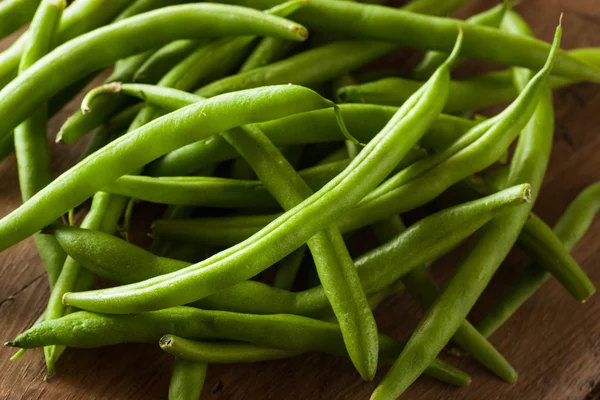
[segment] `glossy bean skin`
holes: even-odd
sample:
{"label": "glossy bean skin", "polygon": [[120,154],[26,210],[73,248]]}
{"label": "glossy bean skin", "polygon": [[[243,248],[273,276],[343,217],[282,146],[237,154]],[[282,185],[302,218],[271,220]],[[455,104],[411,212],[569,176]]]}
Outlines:
{"label": "glossy bean skin", "polygon": [[[6,135],[41,103],[64,87],[95,70],[109,65],[120,59],[180,38],[202,38],[229,35],[259,34],[264,35],[277,35],[290,40],[304,40],[308,32],[301,26],[287,20],[244,8],[233,6],[206,4],[196,4],[169,7],[164,9],[150,12],[101,28],[72,40],[57,48],[6,86],[0,93],[3,99],[0,115],[2,122],[0,129],[0,139]],[[228,23],[220,23],[226,18]],[[114,42],[114,46],[106,44]]]}
{"label": "glossy bean skin", "polygon": [[175,358],[174,365],[169,386],[168,399],[171,400],[198,400],[201,394],[207,370],[207,364],[180,358]]}
{"label": "glossy bean skin", "polygon": [[[219,253],[209,259],[180,271],[135,284],[104,290],[99,298],[95,292],[65,294],[64,302],[85,309],[90,308],[108,310],[113,313],[122,313],[134,310],[163,308],[167,305],[184,304],[202,298],[247,279],[283,258],[304,243],[324,226],[338,218],[378,184],[393,170],[396,159],[400,158],[412,148],[437,116],[446,99],[449,80],[449,64],[444,64],[430,80],[429,84],[396,112],[393,118],[377,136],[371,140],[345,170],[320,190],[280,217],[248,240]],[[453,52],[451,60],[457,55],[457,51]],[[295,235],[287,235],[291,231],[295,231]],[[456,49],[461,48],[459,39]],[[147,295],[151,290],[152,296]]]}
{"label": "glossy bean skin", "polygon": [[[532,262],[509,286],[482,320],[477,325],[478,330],[487,337],[491,335],[519,309],[521,305],[537,291],[550,276],[549,272]],[[563,243],[564,247],[569,250],[575,246],[589,228],[600,208],[600,184],[594,183],[581,192],[562,215],[554,228],[554,232]]]}
{"label": "glossy bean skin", "polygon": [[131,4],[120,12],[115,18],[115,22],[143,13],[160,8],[181,4],[194,2],[190,0],[136,0]]}
{"label": "glossy bean skin", "polygon": [[[372,400],[397,398],[419,375],[428,362],[439,353],[455,333],[489,282],[491,278],[514,244],[527,218],[531,205],[527,203],[498,217],[485,227],[466,257],[460,262],[454,275],[420,322],[402,353],[372,395]],[[530,121],[518,127],[524,129],[517,146],[506,185],[527,182],[531,182],[533,195],[537,194],[547,167],[552,140],[553,126],[553,114],[550,88],[546,85],[542,84],[537,94],[537,101],[533,102],[534,110],[529,111]],[[552,70],[555,52],[559,45],[562,31],[559,25],[556,31],[552,52],[542,70],[527,83],[529,71],[515,70],[515,82],[525,92],[537,78],[542,77],[542,83]],[[507,17],[515,15],[509,12]]]}
{"label": "glossy bean skin", "polygon": [[302,351],[284,350],[247,343],[241,342],[200,342],[190,340],[173,335],[165,335],[159,341],[160,347],[166,352],[179,358],[205,363],[248,363],[271,360],[275,360],[293,357],[303,353]]}
{"label": "glossy bean skin", "polygon": [[[286,350],[313,350],[335,355],[346,355],[344,345],[338,325],[331,323],[293,315],[257,315],[203,310],[187,307],[176,307],[159,311],[130,315],[103,315],[82,311],[74,313],[57,320],[44,322],[20,335],[7,345],[26,348],[39,347],[46,345],[59,344],[71,347],[97,347],[121,343],[157,343],[164,334],[172,334],[190,339],[218,339],[239,340]],[[442,362],[436,360],[428,370],[436,378],[455,385],[464,386],[470,383],[468,375]],[[400,352],[402,344],[380,333],[381,357],[382,362],[387,362]],[[282,341],[283,336],[288,340]]]}
{"label": "glossy bean skin", "polygon": [[[50,151],[47,136],[47,104],[43,104],[31,116],[15,129],[14,137],[20,189],[23,202],[25,202],[52,181]],[[34,16],[29,29],[28,42],[25,46],[19,67],[20,72],[24,71],[53,49],[57,29],[62,13],[67,5],[65,1],[58,1],[44,0],[40,4]],[[54,285],[66,256],[56,241],[42,235],[35,235],[34,239],[39,253],[47,270],[51,287]]]}
{"label": "glossy bean skin", "polygon": [[[453,340],[468,354],[502,379],[510,383],[517,381],[517,373],[514,369],[498,350],[481,335],[475,327],[465,320],[454,335]],[[429,272],[426,265],[422,266],[411,271],[400,279],[408,293],[420,304],[424,312],[433,304],[439,295],[440,291],[435,281]],[[400,217],[395,217],[372,226],[380,242],[384,243],[401,233],[406,229]]]}
{"label": "glossy bean skin", "polygon": [[[134,1],[132,0],[115,0],[108,3],[102,0],[79,0],[72,4],[66,9],[61,21],[57,34],[56,40],[57,44],[62,44],[76,37],[106,24],[124,7]],[[24,47],[28,40],[28,33],[24,33],[21,37],[14,42],[9,48],[0,54],[0,86],[4,86],[12,80],[16,76],[21,57]]]}
{"label": "glossy bean skin", "polygon": [[446,15],[453,11],[457,9],[465,3],[465,0],[450,0],[442,2],[434,0],[414,0],[409,3],[402,8],[407,11],[423,14],[434,15]]}
{"label": "glossy bean skin", "polygon": [[352,71],[389,53],[395,49],[395,45],[383,42],[361,41],[342,41],[332,43],[303,52],[272,64],[221,79],[211,83],[197,90],[195,94],[205,97],[211,97],[222,93],[267,85],[291,83],[307,86],[334,78],[342,74]]}
{"label": "glossy bean skin", "polygon": [[[322,108],[331,107],[332,103],[308,89],[288,85],[256,89],[219,96],[201,103],[195,104],[161,118],[149,125],[116,140],[90,156],[59,177],[26,203],[0,221],[0,248],[6,248],[34,233],[86,199],[93,193],[112,181],[146,164],[150,161],[172,150],[236,126],[282,117],[294,113]],[[199,123],[203,126],[202,130],[197,129]]]}
{"label": "glossy bean skin", "polygon": [[[547,43],[527,37],[492,28],[464,23],[462,20],[418,14],[400,9],[390,9],[389,7],[348,2],[321,0],[313,0],[305,7],[290,16],[293,20],[305,24],[307,28],[348,37],[393,42],[400,45],[427,50],[450,52],[453,46],[453,39],[458,26],[462,26],[466,38],[461,53],[464,56],[511,66],[520,66],[537,70],[542,68],[549,54],[551,46]],[[581,62],[560,50],[553,72],[556,75],[586,80],[595,81],[600,80],[600,70]],[[228,0],[226,2],[260,8],[268,8],[281,0]]]}
{"label": "glossy bean skin", "polygon": [[[431,262],[453,248],[500,213],[523,202],[523,194],[527,189],[526,185],[511,189],[438,212],[418,222],[383,246],[366,253],[354,261],[366,295],[373,295],[391,285],[409,271],[425,263]],[[121,283],[132,283],[184,269],[191,264],[154,255],[125,241],[104,233],[67,226],[53,225],[43,231],[53,234],[68,254],[100,277]],[[312,315],[327,308],[328,301],[321,286],[296,293],[282,290],[254,281],[246,281],[193,303],[202,308],[218,309],[249,313],[268,314],[284,313],[304,315]]]}
{"label": "glossy bean skin", "polygon": [[31,21],[41,0],[7,0],[0,3],[0,20],[3,21],[0,27],[0,39],[1,39],[9,35],[27,23]]}
{"label": "glossy bean skin", "polygon": [[[503,2],[503,3],[481,13],[473,16],[465,20],[466,23],[497,28],[499,27],[506,11],[508,9],[512,6],[508,1]],[[421,61],[410,73],[411,78],[418,80],[426,80],[445,59],[448,55],[442,52],[431,51],[426,53]]]}

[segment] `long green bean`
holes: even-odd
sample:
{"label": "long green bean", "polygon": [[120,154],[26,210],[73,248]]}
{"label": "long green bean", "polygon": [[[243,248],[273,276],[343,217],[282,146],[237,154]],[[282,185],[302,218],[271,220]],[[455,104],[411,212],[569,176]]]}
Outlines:
{"label": "long green bean", "polygon": [[180,358],[176,358],[170,382],[168,397],[169,400],[198,400],[201,394],[207,370],[207,366],[205,363],[201,363]]}
{"label": "long green bean", "polygon": [[[531,297],[543,284],[550,276],[547,270],[539,267],[535,262],[526,267],[501,295],[491,309],[477,325],[478,330],[485,336],[489,337],[517,311],[527,299]],[[600,184],[596,183],[584,189],[569,206],[555,226],[554,231],[568,251],[581,239],[592,223],[600,208]]]}
{"label": "long green bean", "polygon": [[0,3],[0,19],[2,23],[0,26],[0,39],[4,38],[18,29],[27,23],[31,21],[41,0],[6,0]]}
{"label": "long green bean", "polygon": [[[239,340],[289,350],[313,350],[335,355],[346,355],[345,349],[338,325],[331,323],[293,315],[257,315],[203,310],[187,307],[176,307],[159,311],[130,315],[104,315],[80,311],[55,320],[44,322],[20,335],[13,341],[4,344],[10,346],[29,348],[57,344],[73,347],[96,347],[121,343],[157,343],[164,334],[172,334],[190,339],[220,339]],[[470,377],[461,371],[435,359],[426,372],[437,379],[459,386],[464,386],[470,384]],[[388,362],[400,352],[402,344],[387,336],[380,334],[379,338],[381,345],[380,349],[382,362]],[[287,341],[281,341],[281,337],[286,337]]]}

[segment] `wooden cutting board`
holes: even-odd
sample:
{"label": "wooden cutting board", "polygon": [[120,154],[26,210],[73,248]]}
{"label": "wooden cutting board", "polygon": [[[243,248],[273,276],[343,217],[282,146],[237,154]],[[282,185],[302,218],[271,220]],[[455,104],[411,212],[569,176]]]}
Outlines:
{"label": "wooden cutting board", "polygon": [[[596,295],[585,304],[576,303],[555,281],[550,281],[502,328],[490,339],[520,373],[519,381],[512,385],[501,382],[468,358],[443,357],[473,376],[471,387],[458,389],[438,383],[428,378],[421,378],[402,398],[427,400],[448,399],[473,400],[514,399],[591,400],[600,398],[600,296]],[[47,382],[42,381],[45,369],[41,350],[31,350],[18,362],[7,361],[15,350],[0,347],[0,399],[165,399],[173,360],[155,345],[122,345],[98,349],[69,349],[59,362],[57,373]],[[363,383],[347,360],[316,354],[309,354],[288,360],[245,365],[210,365],[202,399],[367,399],[385,372],[382,368],[373,382]],[[556,131],[550,167],[535,211],[551,225],[579,191],[600,178],[600,88],[592,84],[578,84],[555,93]],[[48,284],[32,240],[30,239],[0,254],[0,340],[8,340],[31,325],[44,308],[48,297]],[[524,0],[518,9],[531,25],[536,35],[550,41],[560,13],[564,13],[564,30],[563,49],[600,45],[600,0]],[[405,339],[418,320],[419,310],[407,295],[397,295],[385,302],[376,313],[382,331]],[[600,283],[600,219],[574,250],[574,255],[596,284]],[[15,158],[11,157],[0,163],[0,215],[6,215],[20,204]],[[474,321],[509,279],[526,263],[525,257],[515,251],[504,264],[474,313]],[[57,175],[73,164],[84,146],[83,142],[70,146],[52,146],[54,166]],[[473,0],[458,15],[470,15],[497,4],[496,0]],[[53,139],[61,123],[78,105],[73,103],[52,121],[50,135]],[[446,275],[456,260],[451,258],[435,268]]]}

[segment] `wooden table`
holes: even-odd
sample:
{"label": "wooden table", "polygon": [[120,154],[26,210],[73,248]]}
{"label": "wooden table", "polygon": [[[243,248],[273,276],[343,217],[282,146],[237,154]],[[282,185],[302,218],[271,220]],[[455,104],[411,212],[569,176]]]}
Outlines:
{"label": "wooden table", "polygon": [[[465,400],[520,399],[585,400],[600,399],[600,296],[595,296],[585,304],[578,304],[555,281],[551,281],[490,339],[521,374],[518,383],[511,385],[498,381],[470,359],[444,358],[473,375],[473,384],[468,388],[456,389],[425,378],[420,379],[403,397],[409,399],[458,399]],[[12,349],[0,348],[0,399],[164,399],[166,395],[172,360],[155,345],[122,345],[98,349],[69,349],[58,364],[58,372],[47,382],[42,381],[45,369],[41,350],[29,351],[19,362],[8,362]],[[329,356],[310,354],[285,361],[232,366],[216,365],[210,367],[203,394],[204,399],[366,399],[386,371],[382,368],[373,382],[363,383],[347,360]],[[555,93],[556,117],[556,134],[551,164],[535,211],[552,224],[580,190],[600,178],[600,99],[598,85],[579,84]],[[47,281],[33,243],[30,239],[0,254],[0,334],[2,341],[10,339],[32,324],[46,304],[48,293]],[[560,13],[564,12],[564,48],[600,45],[600,2],[596,0],[526,0],[518,9],[531,24],[538,37],[550,41]],[[386,301],[376,314],[383,332],[406,338],[418,320],[419,310],[407,295],[398,295]],[[597,260],[600,254],[600,220],[574,250],[574,255],[596,284],[600,282],[600,271]],[[6,215],[20,203],[15,160],[11,157],[0,164],[0,215]],[[474,321],[504,285],[527,261],[515,251],[504,264],[472,315]],[[54,165],[57,175],[74,163],[84,143],[66,147],[53,146]],[[469,15],[497,4],[496,0],[474,0],[458,14]],[[77,105],[72,105],[51,122],[52,139],[63,120]],[[436,268],[447,272],[453,264],[451,258]]]}

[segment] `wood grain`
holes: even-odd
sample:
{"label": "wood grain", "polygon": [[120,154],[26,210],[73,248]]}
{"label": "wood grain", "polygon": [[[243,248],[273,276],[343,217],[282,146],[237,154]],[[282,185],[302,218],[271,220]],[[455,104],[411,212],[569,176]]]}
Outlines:
{"label": "wood grain", "polygon": [[[468,388],[456,389],[425,378],[420,379],[403,398],[463,400],[494,399],[551,399],[588,400],[599,399],[600,373],[600,296],[595,296],[585,304],[578,304],[554,281],[549,281],[491,340],[520,373],[520,380],[513,386],[499,381],[469,359],[442,356],[471,374],[474,382]],[[166,395],[172,360],[154,345],[123,345],[89,350],[69,349],[59,363],[57,373],[47,382],[42,381],[45,369],[41,350],[30,351],[18,362],[7,361],[14,349],[0,348],[0,399],[164,399]],[[289,360],[248,365],[215,365],[210,367],[202,397],[209,399],[366,399],[386,371],[382,368],[373,382],[362,382],[347,360],[316,354],[309,354]],[[585,83],[564,89],[555,94],[556,118],[556,134],[551,164],[535,211],[552,224],[579,191],[600,178],[600,99],[598,86]],[[30,239],[0,254],[0,334],[2,340],[11,339],[33,322],[46,305],[49,287],[39,258]],[[524,0],[518,9],[530,23],[537,36],[545,40],[551,38],[560,13],[565,12],[563,48],[600,45],[600,3],[596,0]],[[398,337],[406,337],[418,320],[419,312],[414,302],[404,294],[387,299],[376,314],[382,331]],[[597,285],[600,281],[600,224],[597,220],[591,230],[572,253]],[[0,163],[0,214],[5,215],[18,206],[20,200],[14,156]],[[472,314],[474,321],[506,283],[526,263],[526,257],[516,252],[508,258]],[[53,145],[54,169],[57,175],[75,162],[85,143],[81,142],[67,147]],[[495,5],[496,0],[473,0],[458,15],[465,16]],[[52,121],[50,132],[52,139],[62,122],[76,107],[75,102]],[[456,259],[448,256],[435,268],[440,277],[448,276]]]}

